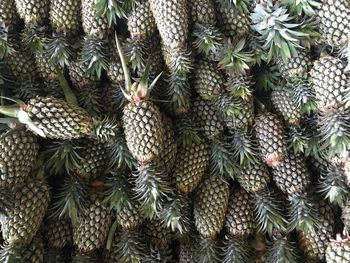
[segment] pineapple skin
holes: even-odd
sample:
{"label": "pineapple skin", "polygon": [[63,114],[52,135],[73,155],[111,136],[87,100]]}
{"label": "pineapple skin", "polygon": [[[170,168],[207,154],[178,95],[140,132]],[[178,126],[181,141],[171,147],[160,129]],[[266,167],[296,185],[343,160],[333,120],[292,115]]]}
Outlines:
{"label": "pineapple skin", "polygon": [[225,226],[229,234],[234,237],[247,237],[255,232],[255,224],[254,220],[253,208],[251,203],[252,197],[245,190],[241,188],[233,192],[230,197],[226,215],[225,222]]}
{"label": "pineapple skin", "polygon": [[267,188],[267,186],[270,180],[270,174],[265,164],[259,161],[257,161],[253,166],[243,168],[239,174],[237,174],[237,179],[242,188],[246,190],[247,192],[252,193],[260,192]]}
{"label": "pineapple skin", "polygon": [[138,205],[132,202],[131,201],[130,205],[125,205],[119,210],[121,211],[116,212],[115,215],[116,220],[123,230],[124,231],[130,230],[134,230],[142,224],[143,220],[143,218],[140,212],[139,213]]}
{"label": "pineapple skin", "polygon": [[151,102],[147,101],[143,101],[139,103],[129,103],[124,107],[123,122],[124,131],[127,145],[133,157],[140,163],[148,163],[156,159],[161,156],[164,145],[165,132],[159,109]]}
{"label": "pineapple skin", "polygon": [[73,238],[72,231],[72,225],[70,221],[68,220],[62,220],[58,219],[60,220],[51,220],[46,222],[46,223],[43,227],[43,237],[48,247],[48,248],[55,249],[61,249],[68,245],[72,244],[72,236]]}
{"label": "pineapple skin", "polygon": [[317,13],[317,17],[320,18],[320,30],[323,38],[327,43],[333,47],[342,47],[348,43],[348,37],[350,33],[350,3],[346,0],[323,0],[320,8]]}
{"label": "pineapple skin", "polygon": [[0,2],[0,24],[3,22],[5,25],[11,29],[17,25],[18,19],[19,18],[16,9],[15,2],[12,0],[4,0]]}
{"label": "pineapple skin", "polygon": [[48,22],[49,10],[49,0],[15,0],[17,11],[21,19],[23,19],[26,25],[36,24],[43,25],[47,20]]}
{"label": "pineapple skin", "polygon": [[157,27],[154,16],[153,16],[149,0],[139,0],[135,7],[132,11],[128,17],[127,22],[128,29],[130,33],[131,38],[150,39],[155,32],[157,31]]}
{"label": "pineapple skin", "polygon": [[60,0],[50,0],[50,21],[52,27],[56,33],[65,33],[69,36],[76,35],[74,34],[78,33],[81,26],[81,0],[70,0],[66,1]]}
{"label": "pineapple skin", "polygon": [[2,154],[1,156],[0,175],[0,188],[5,188],[10,189],[20,185],[22,183],[29,177],[31,171],[35,164],[38,155],[39,145],[35,136],[30,131],[26,131],[23,127],[20,127],[9,130],[0,136],[0,150]]}
{"label": "pineapple skin", "polygon": [[347,77],[345,73],[345,65],[343,65],[340,59],[328,55],[321,58],[315,62],[313,68],[310,70],[311,82],[314,88],[316,96],[316,102],[318,109],[322,111],[333,105],[342,104],[347,88]]}
{"label": "pineapple skin", "polygon": [[281,59],[277,59],[276,62],[277,67],[283,78],[287,79],[285,80],[290,80],[298,76],[300,76],[308,72],[308,70],[312,65],[311,57],[309,53],[307,51],[303,50],[299,50],[295,57],[293,56],[286,62]]}
{"label": "pineapple skin", "polygon": [[221,93],[224,86],[224,77],[222,73],[218,68],[216,63],[201,59],[196,62],[196,66],[194,70],[193,86],[196,91],[203,99],[208,100],[215,100]]}
{"label": "pineapple skin", "polygon": [[7,208],[7,214],[1,223],[2,223],[2,233],[5,240],[8,244],[13,245],[24,246],[30,244],[30,243],[38,231],[46,212],[50,198],[49,186],[44,178],[37,178],[34,180],[32,179],[26,182],[26,184],[18,188],[13,191],[13,203],[11,207]]}
{"label": "pineapple skin", "polygon": [[203,238],[214,238],[221,230],[224,224],[226,210],[227,210],[229,199],[229,188],[227,183],[217,176],[211,175],[203,180],[199,187],[195,197],[194,204],[194,216],[196,229]]}
{"label": "pineapple skin", "polygon": [[188,2],[189,18],[192,26],[196,23],[207,25],[215,25],[217,20],[216,18],[216,14],[215,5],[213,0],[189,0]]}
{"label": "pineapple skin", "polygon": [[345,263],[350,262],[350,239],[346,238],[342,239],[343,238],[339,237],[335,240],[330,241],[326,250],[326,262],[328,262]]}
{"label": "pineapple skin", "polygon": [[179,148],[176,160],[176,163],[173,170],[173,175],[175,179],[176,185],[176,189],[184,193],[189,193],[195,190],[195,189],[199,184],[207,169],[209,165],[210,154],[208,145],[202,143],[193,143]]}
{"label": "pineapple skin", "polygon": [[93,130],[93,120],[85,110],[62,100],[51,97],[41,97],[37,96],[37,97],[30,99],[27,104],[25,111],[36,126],[43,132],[46,137],[65,140],[82,138],[90,134]]}
{"label": "pineapple skin", "polygon": [[82,23],[82,25],[83,29],[86,35],[95,35],[101,38],[105,37],[108,31],[108,23],[107,19],[103,16],[104,17],[100,17],[96,16],[95,0],[81,0]]}
{"label": "pineapple skin", "polygon": [[78,218],[77,222],[73,222],[73,241],[76,246],[80,252],[84,253],[88,253],[100,248],[105,245],[105,243],[112,221],[112,214],[110,209],[106,205],[103,201],[103,197],[98,195],[97,193],[91,193],[89,203],[86,211],[84,211],[82,216]]}
{"label": "pineapple skin", "polygon": [[257,140],[261,153],[261,157],[266,164],[271,167],[275,167],[281,165],[285,157],[287,150],[286,142],[285,142],[283,125],[279,119],[275,114],[267,112],[263,114],[258,115],[255,119],[255,128]]}

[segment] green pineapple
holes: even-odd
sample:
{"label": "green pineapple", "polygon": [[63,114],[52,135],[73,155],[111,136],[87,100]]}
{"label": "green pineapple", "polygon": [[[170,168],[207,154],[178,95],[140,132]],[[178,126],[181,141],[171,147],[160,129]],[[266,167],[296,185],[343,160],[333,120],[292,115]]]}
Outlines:
{"label": "green pineapple", "polygon": [[99,141],[86,139],[80,142],[79,151],[80,160],[79,161],[79,166],[73,168],[73,173],[78,176],[79,176],[85,180],[91,180],[102,175],[104,175],[107,169],[107,162],[106,158],[107,150],[106,144],[98,142]]}
{"label": "green pineapple", "polygon": [[137,205],[134,201],[130,201],[132,202],[129,202],[123,206],[121,208],[115,215],[116,219],[116,221],[121,227],[124,231],[133,230],[140,226],[143,222],[143,218],[139,211],[138,203]]}
{"label": "green pineapple", "polygon": [[56,139],[77,139],[85,137],[90,137],[97,138],[101,141],[107,141],[115,135],[115,130],[117,126],[113,121],[106,119],[102,120],[98,120],[90,116],[87,111],[73,104],[67,103],[66,101],[50,97],[41,97],[37,96],[29,100],[27,104],[20,102],[21,108],[1,106],[0,111],[8,115],[17,117],[23,123],[31,130],[42,137],[46,137]]}
{"label": "green pineapple", "polygon": [[327,1],[322,1],[321,6],[317,11],[316,14],[320,21],[320,25],[319,25],[322,36],[326,43],[333,47],[343,47],[347,45],[349,40],[348,34],[350,33],[349,28],[350,22],[349,18],[350,12],[350,5],[347,1],[339,0],[335,1],[325,0]]}
{"label": "green pineapple", "polygon": [[223,226],[225,218],[225,214],[228,206],[229,198],[229,188],[227,182],[220,178],[214,175],[210,175],[202,181],[196,193],[194,204],[194,216],[196,228],[200,235],[204,238],[214,238],[221,230]]}
{"label": "green pineapple", "polygon": [[308,52],[304,50],[300,50],[295,56],[293,56],[286,62],[282,59],[277,59],[276,62],[278,69],[284,79],[289,80],[297,77],[303,75],[308,72],[309,68],[311,68],[312,65],[311,56]]}
{"label": "green pineapple", "polygon": [[215,8],[215,4],[213,0],[188,0],[189,12],[189,17],[192,27],[192,33],[193,39],[192,44],[195,49],[200,53],[204,53],[209,59],[213,59],[215,57],[215,53],[221,45],[222,38],[222,34],[216,26],[217,16]]}
{"label": "green pineapple", "polygon": [[201,60],[196,61],[196,66],[194,70],[193,82],[193,86],[197,93],[205,100],[209,100],[214,101],[221,93],[224,86],[224,76],[215,63],[203,59],[199,59]]}
{"label": "green pineapple", "polygon": [[286,142],[284,136],[284,130],[281,122],[275,114],[269,112],[258,115],[255,119],[255,128],[257,140],[260,148],[261,154],[263,160],[268,166],[275,167],[281,165],[285,157],[287,149]]}
{"label": "green pineapple", "polygon": [[13,190],[11,194],[12,195],[11,202],[12,202],[11,206],[5,208],[6,213],[2,220],[2,233],[5,241],[8,245],[16,247],[17,246],[21,247],[30,244],[30,243],[38,231],[47,210],[50,197],[49,187],[45,179],[38,176],[37,178],[34,177],[27,181],[26,184]]}
{"label": "green pineapple", "polygon": [[326,253],[326,249],[330,240],[333,236],[334,220],[333,216],[334,214],[330,205],[325,202],[326,201],[320,200],[316,206],[316,210],[318,214],[319,221],[319,227],[315,229],[315,232],[309,231],[311,232],[307,232],[299,231],[299,245],[302,250],[307,258],[311,260],[324,260]]}
{"label": "green pineapple", "polygon": [[38,154],[39,146],[36,137],[30,131],[26,131],[24,127],[19,126],[8,130],[3,132],[0,137],[0,147],[2,155],[0,174],[1,174],[0,187],[10,189],[18,186],[25,182],[29,177],[31,171],[35,164]]}
{"label": "green pineapple", "polygon": [[250,167],[246,167],[242,168],[241,172],[238,174],[236,176],[239,183],[243,189],[250,193],[256,193],[260,192],[265,189],[270,181],[270,174],[265,165],[258,160],[254,166]]}
{"label": "green pineapple", "polygon": [[315,62],[313,68],[310,70],[311,82],[314,88],[316,96],[316,101],[318,109],[322,111],[331,106],[340,104],[344,102],[345,95],[347,90],[347,77],[345,73],[345,66],[339,58],[333,57],[329,55],[325,55]]}
{"label": "green pineapple", "polygon": [[339,235],[338,234],[336,240],[331,240],[328,245],[326,252],[326,262],[330,262],[345,263],[350,261],[350,242],[349,238],[343,238]]}
{"label": "green pineapple", "polygon": [[209,159],[210,155],[208,145],[204,142],[198,142],[200,143],[193,142],[193,143],[179,147],[176,159],[176,163],[173,170],[173,175],[175,179],[177,191],[178,190],[181,192],[188,193],[193,191],[197,187],[209,166]]}
{"label": "green pineapple", "polygon": [[252,204],[251,203],[251,195],[243,189],[235,189],[233,193],[231,194],[226,214],[225,226],[229,235],[233,237],[247,237],[253,234],[255,230],[255,224]]}
{"label": "green pineapple", "polygon": [[49,9],[49,0],[39,1],[41,0],[24,0],[26,1],[19,0],[15,0],[17,11],[21,19],[23,19],[26,25],[36,24],[40,25],[44,25],[44,23],[48,21]]}
{"label": "green pineapple", "polygon": [[201,98],[197,97],[192,104],[191,110],[193,119],[197,126],[199,130],[206,138],[211,139],[216,137],[220,135],[224,128],[220,118],[219,119],[219,114],[217,109],[215,103],[211,101],[201,99]]}
{"label": "green pineapple", "polygon": [[293,100],[291,96],[291,94],[289,90],[282,88],[278,89],[275,89],[271,94],[271,98],[272,104],[276,111],[283,119],[289,126],[298,126],[302,118],[302,114],[301,110]]}
{"label": "green pineapple", "polygon": [[151,9],[157,25],[162,41],[164,55],[167,66],[171,72],[178,72],[176,71],[187,73],[190,68],[190,63],[188,63],[189,58],[189,54],[187,50],[187,44],[189,32],[188,23],[189,25],[187,1],[182,0],[178,1],[170,0],[172,1],[160,0],[151,0],[150,3]]}
{"label": "green pineapple", "polygon": [[76,244],[79,253],[83,254],[87,254],[91,253],[100,248],[104,246],[106,241],[111,224],[112,220],[112,214],[109,208],[104,204],[102,196],[100,196],[98,192],[92,192],[87,202],[87,208],[83,211],[81,215],[76,222],[73,222],[73,241],[75,246]]}
{"label": "green pineapple", "polygon": [[225,35],[230,38],[240,38],[248,34],[250,30],[250,26],[251,22],[249,15],[246,11],[240,10],[233,5],[230,6],[223,3],[224,1],[220,0],[222,1],[218,1],[217,8],[217,13],[220,18],[218,20],[218,24],[220,28]]}

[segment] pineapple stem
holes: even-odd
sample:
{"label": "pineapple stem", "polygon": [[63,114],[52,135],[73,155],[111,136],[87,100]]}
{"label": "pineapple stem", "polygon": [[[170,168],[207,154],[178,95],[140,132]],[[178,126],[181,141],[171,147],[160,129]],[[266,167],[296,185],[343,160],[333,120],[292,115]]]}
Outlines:
{"label": "pineapple stem", "polygon": [[[124,74],[125,78],[125,86],[129,94],[130,90],[131,92],[132,84],[130,74],[130,72],[127,65],[125,56],[122,50],[121,44],[116,33],[115,34],[115,39],[119,56],[121,61]],[[123,93],[126,91],[122,89]]]}
{"label": "pineapple stem", "polygon": [[66,79],[62,73],[58,68],[56,65],[56,72],[58,76],[61,87],[64,93],[65,98],[67,102],[75,105],[78,106],[78,101],[75,95],[71,89],[69,85],[69,84]]}
{"label": "pineapple stem", "polygon": [[110,250],[112,245],[114,235],[116,231],[118,224],[116,220],[112,225],[109,232],[107,240],[107,250]]}

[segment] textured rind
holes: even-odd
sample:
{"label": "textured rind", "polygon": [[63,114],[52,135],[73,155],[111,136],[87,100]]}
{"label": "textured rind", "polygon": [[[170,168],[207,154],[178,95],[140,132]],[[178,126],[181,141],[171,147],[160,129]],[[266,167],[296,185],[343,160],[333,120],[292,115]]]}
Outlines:
{"label": "textured rind", "polygon": [[343,238],[345,239],[335,240],[331,240],[326,250],[326,262],[346,263],[350,262],[350,239],[348,238]]}
{"label": "textured rind", "polygon": [[265,189],[267,186],[270,180],[270,176],[269,172],[267,168],[264,164],[259,161],[250,167],[247,167],[243,168],[239,174],[237,174],[237,179],[240,184],[247,192],[254,193],[259,192]]}
{"label": "textured rind", "polygon": [[281,165],[272,168],[272,172],[273,178],[278,188],[283,192],[287,194],[292,195],[296,193],[303,193],[306,189],[310,183],[311,179],[310,173],[307,169],[305,161],[301,155],[296,155],[290,152],[285,158]]}
{"label": "textured rind", "polygon": [[150,5],[159,31],[162,39],[167,48],[174,49],[178,48],[185,47],[188,37],[188,23],[187,0],[150,0]]}
{"label": "textured rind", "polygon": [[191,24],[197,23],[207,25],[215,25],[216,23],[216,14],[215,5],[213,0],[190,0],[188,1],[189,13],[189,19],[191,20]]}
{"label": "textured rind", "polygon": [[81,24],[80,18],[81,16],[81,0],[70,0],[66,1],[60,0],[50,0],[50,18],[51,24],[53,28],[56,32],[61,32],[69,34],[67,35],[72,35],[78,32],[80,28]]}
{"label": "textured rind", "polygon": [[18,14],[19,14],[20,18],[24,20],[26,25],[35,24],[41,24],[41,25],[48,20],[49,10],[49,0],[15,0],[15,2]]}
{"label": "textured rind", "polygon": [[79,251],[87,253],[103,247],[107,238],[109,229],[112,222],[112,214],[110,209],[103,203],[103,198],[97,195],[93,194],[90,197],[89,203],[87,208],[77,222],[73,224],[73,238],[74,244],[78,247]]}
{"label": "textured rind", "polygon": [[318,10],[317,15],[320,19],[320,27],[323,39],[325,39],[328,44],[334,47],[342,47],[348,43],[348,37],[350,33],[350,3],[346,0],[324,0],[320,9]]}
{"label": "textured rind", "polygon": [[172,239],[172,233],[170,229],[165,227],[163,222],[160,220],[156,219],[151,221],[147,221],[144,226],[145,226],[145,233],[148,239],[150,244],[156,247],[161,250],[167,249],[171,243]]}
{"label": "textured rind", "polygon": [[[230,116],[224,115],[223,118],[225,124],[228,129],[233,130],[237,129],[245,131],[249,129],[252,125],[254,121],[254,108],[253,99],[251,98],[246,99],[248,100],[238,99],[237,99],[241,108],[239,113],[234,116]],[[225,100],[225,96],[221,96],[220,99]],[[230,103],[230,101],[227,102]]]}
{"label": "textured rind", "polygon": [[287,147],[285,142],[283,126],[281,122],[276,115],[268,112],[263,114],[258,115],[255,119],[255,127],[256,135],[260,150],[262,159],[267,165],[272,167],[280,165],[284,159],[287,151]]}
{"label": "textured rind", "polygon": [[192,115],[195,122],[198,128],[203,134],[203,135],[209,139],[213,138],[219,135],[223,131],[224,127],[222,123],[217,110],[214,102],[206,100],[200,98],[196,98],[193,102],[192,107]]}
{"label": "textured rind", "polygon": [[195,225],[200,235],[205,238],[212,238],[216,236],[221,230],[223,226],[225,218],[225,214],[227,209],[229,198],[229,188],[227,183],[217,176],[211,175],[202,181],[196,194],[194,204],[194,213]]}
{"label": "textured rind", "polygon": [[228,37],[229,37],[235,38],[244,36],[249,33],[250,28],[250,24],[251,22],[249,16],[243,12],[240,12],[236,9],[232,7],[225,7],[219,4],[217,6],[217,13],[220,18],[218,21],[219,26],[223,33]]}
{"label": "textured rind", "polygon": [[141,163],[146,163],[157,159],[163,152],[165,133],[163,124],[161,120],[161,115],[159,109],[151,102],[147,101],[143,101],[137,104],[133,103],[129,103],[124,107],[123,122],[124,131],[127,145],[133,157]]}
{"label": "textured rind", "polygon": [[36,66],[33,66],[34,60],[27,52],[23,52],[20,48],[16,49],[16,55],[10,56],[7,58],[7,62],[9,65],[14,76],[20,81],[30,80],[34,80],[37,76],[37,71]]}
{"label": "textured rind", "polygon": [[120,211],[116,212],[115,216],[118,223],[122,228],[124,230],[133,230],[137,228],[143,221],[143,218],[140,213],[136,204],[132,203],[129,207],[129,205],[124,205],[121,209]]}
{"label": "textured rind", "polygon": [[68,245],[72,244],[72,226],[70,221],[68,220],[57,220],[53,221],[47,221],[43,228],[43,237],[46,243],[49,248],[60,249],[64,248],[67,244]]}
{"label": "textured rind", "polygon": [[216,63],[215,63],[201,59],[201,60],[197,61],[195,69],[194,68],[193,86],[196,91],[203,99],[208,100],[213,100],[217,98],[221,93],[224,86],[224,77],[222,73],[218,68]]}
{"label": "textured rind", "polygon": [[278,90],[274,90],[271,94],[271,99],[273,106],[278,114],[282,116],[285,122],[290,125],[298,125],[302,117],[302,114],[300,109],[293,101],[288,90],[284,89],[276,89]]}
{"label": "textured rind", "polygon": [[291,57],[287,62],[283,61],[283,59],[278,59],[276,60],[276,64],[280,73],[281,73],[283,78],[289,80],[296,77],[301,75],[307,72],[308,70],[312,65],[311,57],[309,53],[304,50],[299,50],[296,56]]}
{"label": "textured rind", "polygon": [[306,233],[301,231],[299,234],[299,244],[301,248],[304,252],[307,258],[314,260],[324,260],[327,246],[329,242],[333,235],[334,222],[333,213],[331,206],[324,201],[319,201],[314,209],[318,212],[319,226],[315,232],[310,232]]}
{"label": "textured rind", "polygon": [[108,23],[107,19],[103,16],[104,17],[99,17],[96,15],[95,0],[81,0],[82,22],[83,29],[86,35],[97,35],[101,37],[105,36],[108,30]]}
{"label": "textured rind", "polygon": [[345,66],[340,59],[330,56],[321,57],[321,58],[315,62],[313,68],[310,70],[311,82],[314,88],[316,96],[316,101],[317,105],[320,110],[324,109],[332,105],[342,103],[345,94],[347,89],[347,77],[345,73]]}
{"label": "textured rind", "polygon": [[176,187],[180,192],[189,193],[195,190],[198,185],[202,179],[209,165],[209,161],[210,157],[209,148],[205,143],[193,143],[186,146],[181,147],[178,151],[176,160],[177,160],[173,170],[173,174],[176,183]]}
{"label": "textured rind", "polygon": [[15,2],[12,0],[3,0],[1,1],[0,2],[0,25],[3,21],[7,27],[15,27],[17,22],[18,22],[18,15],[16,11],[16,9]]}
{"label": "textured rind", "polygon": [[19,185],[25,181],[28,178],[38,156],[39,145],[35,136],[31,132],[27,131],[23,128],[17,128],[10,130],[0,136],[0,150],[1,154],[0,163],[0,188],[5,188],[10,189]]}
{"label": "textured rind", "polygon": [[44,263],[44,259],[45,249],[43,241],[41,236],[39,235],[38,235],[34,237],[32,241],[26,249],[22,256],[23,262],[30,263]]}
{"label": "textured rind", "polygon": [[128,17],[128,19],[127,23],[129,32],[130,32],[131,38],[135,38],[148,39],[156,32],[157,28],[157,26],[153,15],[151,10],[150,3],[148,0],[141,0],[136,3],[135,8],[130,14]]}
{"label": "textured rind", "polygon": [[13,191],[13,203],[11,207],[7,208],[7,214],[2,222],[2,233],[5,240],[8,244],[24,246],[30,244],[30,243],[38,231],[46,212],[50,198],[49,186],[44,178],[37,178],[39,179],[27,181],[25,185]]}
{"label": "textured rind", "polygon": [[44,134],[47,138],[62,139],[66,140],[69,139],[78,139],[92,134],[93,130],[93,120],[85,110],[62,100],[51,97],[39,97],[39,96],[29,100],[25,110],[32,121]]}
{"label": "textured rind", "polygon": [[234,237],[246,237],[254,233],[255,229],[255,224],[254,220],[253,208],[251,202],[252,197],[243,189],[237,189],[230,197],[226,215],[225,222],[225,226],[229,234]]}

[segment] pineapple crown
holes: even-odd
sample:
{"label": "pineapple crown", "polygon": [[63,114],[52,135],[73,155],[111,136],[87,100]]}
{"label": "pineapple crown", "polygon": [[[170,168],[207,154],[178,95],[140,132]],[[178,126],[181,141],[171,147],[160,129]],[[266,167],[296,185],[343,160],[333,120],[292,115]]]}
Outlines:
{"label": "pineapple crown", "polygon": [[10,44],[8,42],[8,28],[4,23],[0,21],[0,60],[2,60],[13,53],[14,51],[14,50]]}
{"label": "pineapple crown", "polygon": [[117,20],[117,18],[127,18],[128,13],[133,9],[137,1],[133,0],[96,0],[95,2],[96,16],[100,17],[104,17],[108,20],[108,25],[111,26],[112,24],[116,24]]}
{"label": "pineapple crown", "polygon": [[143,74],[139,81],[132,83],[131,76],[122,47],[117,35],[116,33],[115,39],[119,55],[121,61],[125,79],[125,89],[121,87],[121,89],[125,97],[131,102],[135,103],[139,103],[143,101],[149,97],[150,92],[160,77],[162,73],[159,74],[152,82],[148,87],[148,82],[150,71],[150,62],[148,61]]}
{"label": "pineapple crown", "polygon": [[193,34],[194,38],[193,43],[194,48],[198,50],[200,53],[204,53],[206,56],[210,55],[214,55],[218,51],[221,46],[222,39],[222,35],[218,28],[214,25],[205,25],[198,23],[196,23],[194,27]]}
{"label": "pineapple crown", "polygon": [[223,6],[229,8],[236,8],[238,11],[247,13],[249,12],[250,0],[216,0]]}
{"label": "pineapple crown", "polygon": [[254,11],[251,16],[252,22],[252,29],[260,34],[259,39],[263,49],[268,51],[267,60],[270,61],[275,58],[280,57],[285,61],[293,55],[297,55],[297,48],[302,48],[300,44],[303,38],[307,37],[309,35],[300,31],[301,23],[293,23],[294,18],[288,14],[288,10],[278,5],[273,5],[270,1],[266,6],[259,4],[254,8]]}
{"label": "pineapple crown", "polygon": [[301,15],[311,16],[315,15],[318,8],[319,9],[321,6],[321,2],[313,0],[283,0],[282,3],[282,4],[286,5],[289,9],[290,13],[294,14],[292,15],[303,16]]}

